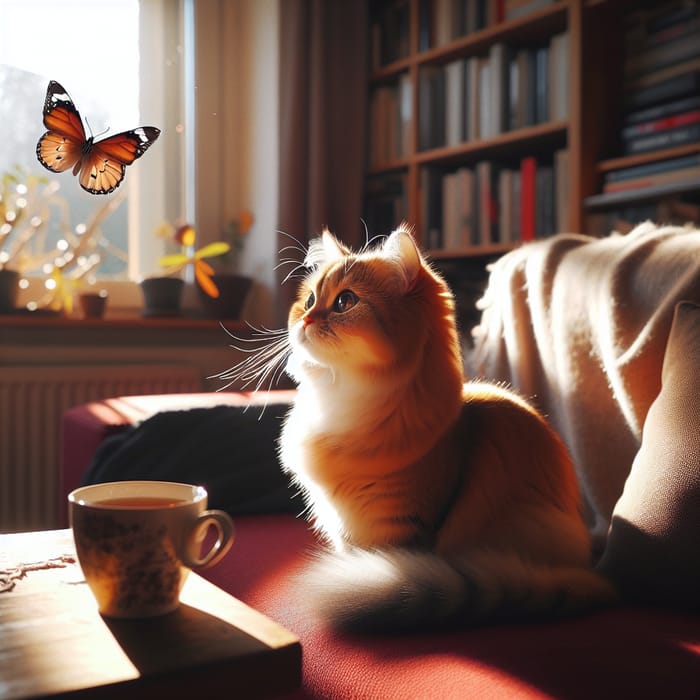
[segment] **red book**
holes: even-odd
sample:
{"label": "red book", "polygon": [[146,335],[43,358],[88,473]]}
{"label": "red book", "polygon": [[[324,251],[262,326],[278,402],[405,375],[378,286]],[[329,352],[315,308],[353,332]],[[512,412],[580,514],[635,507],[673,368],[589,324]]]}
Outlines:
{"label": "red book", "polygon": [[627,139],[649,133],[692,124],[700,123],[700,110],[696,110],[631,126],[625,127],[622,132],[623,138]]}
{"label": "red book", "polygon": [[535,239],[535,223],[536,197],[535,186],[537,165],[535,157],[526,157],[521,160],[520,170],[521,178],[520,228],[520,233],[522,241],[531,241]]}

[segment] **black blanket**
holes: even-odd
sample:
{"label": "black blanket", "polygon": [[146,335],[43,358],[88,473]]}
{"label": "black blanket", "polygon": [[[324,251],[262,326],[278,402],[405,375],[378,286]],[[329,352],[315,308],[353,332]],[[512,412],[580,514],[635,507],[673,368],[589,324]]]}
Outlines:
{"label": "black blanket", "polygon": [[288,404],[271,404],[264,409],[260,406],[246,408],[223,405],[212,407],[158,413],[143,422],[105,440],[96,453],[82,480],[81,485],[122,480],[157,480],[190,483],[204,486],[209,494],[209,507],[225,510],[233,515],[280,512],[300,513],[304,506],[290,485],[288,476],[281,471],[277,453],[277,445],[283,418],[289,408]]}

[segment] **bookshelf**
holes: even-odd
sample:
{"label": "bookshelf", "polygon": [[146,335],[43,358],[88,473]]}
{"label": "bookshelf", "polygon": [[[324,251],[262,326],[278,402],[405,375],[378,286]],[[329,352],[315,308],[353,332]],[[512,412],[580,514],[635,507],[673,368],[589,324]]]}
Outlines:
{"label": "bookshelf", "polygon": [[[700,73],[700,38],[698,3],[679,0],[657,3],[599,0],[370,0],[369,136],[365,216],[370,232],[383,233],[404,218],[414,225],[418,239],[432,257],[458,270],[460,260],[494,258],[523,241],[565,230],[603,235],[634,210],[647,215],[656,205],[680,198],[681,203],[700,203],[700,138],[691,138],[698,124],[680,124],[689,129],[690,139],[647,150],[641,134],[634,145],[628,135],[641,130],[633,121],[656,103],[643,100],[640,92],[654,85],[656,71]],[[631,177],[641,168],[668,170],[643,183]],[[693,97],[692,84],[675,98]],[[682,210],[687,221],[695,216],[693,206]],[[526,210],[523,189],[534,194]],[[686,122],[699,106],[687,105]]]}

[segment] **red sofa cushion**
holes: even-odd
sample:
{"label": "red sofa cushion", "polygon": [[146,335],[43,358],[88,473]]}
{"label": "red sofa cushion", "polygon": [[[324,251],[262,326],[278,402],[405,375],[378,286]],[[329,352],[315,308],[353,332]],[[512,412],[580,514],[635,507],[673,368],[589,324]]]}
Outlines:
{"label": "red sofa cushion", "polygon": [[612,609],[570,620],[524,625],[501,625],[448,633],[379,638],[338,635],[304,614],[311,602],[296,577],[318,546],[305,521],[289,515],[236,517],[237,534],[231,553],[217,566],[199,573],[286,627],[300,637],[303,648],[303,689],[298,697],[402,699],[411,698],[509,698],[557,698],[589,700],[593,698],[688,699],[700,697],[700,618],[640,607]]}

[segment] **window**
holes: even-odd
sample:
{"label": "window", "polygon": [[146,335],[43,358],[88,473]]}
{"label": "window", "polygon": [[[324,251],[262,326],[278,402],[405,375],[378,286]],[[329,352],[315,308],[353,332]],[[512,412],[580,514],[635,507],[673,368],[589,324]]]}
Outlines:
{"label": "window", "polygon": [[[0,131],[3,147],[0,151],[0,174],[15,171],[48,178],[59,185],[58,199],[50,205],[50,223],[46,245],[54,245],[63,236],[60,223],[64,201],[67,206],[69,229],[87,223],[106,202],[125,197],[117,209],[103,222],[103,240],[97,251],[102,259],[97,269],[99,276],[134,280],[153,271],[164,244],[152,234],[162,220],[193,220],[193,204],[185,196],[188,175],[192,177],[192,169],[185,166],[191,129],[186,114],[184,81],[191,73],[187,67],[192,50],[186,39],[186,26],[191,0],[54,0],[0,0]],[[161,136],[148,153],[129,167],[120,188],[107,196],[87,194],[69,173],[54,174],[41,167],[35,155],[36,142],[45,129],[40,118],[47,86],[50,79],[59,81],[72,97],[85,122],[97,139],[108,129],[110,134],[147,124],[161,128]]]}

